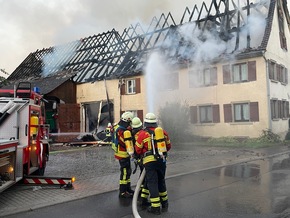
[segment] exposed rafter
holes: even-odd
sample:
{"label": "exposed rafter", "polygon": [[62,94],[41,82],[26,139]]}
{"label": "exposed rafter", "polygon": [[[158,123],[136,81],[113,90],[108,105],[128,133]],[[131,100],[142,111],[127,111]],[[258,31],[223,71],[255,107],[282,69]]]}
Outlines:
{"label": "exposed rafter", "polygon": [[[214,39],[221,43],[228,43],[227,50],[223,51],[223,57],[227,54],[240,53],[254,51],[265,48],[268,39],[262,35],[259,42],[254,38],[256,33],[251,32],[250,24],[251,20],[254,16],[268,22],[264,29],[269,28],[269,22],[272,22],[268,18],[272,16],[275,0],[263,1],[253,3],[248,0],[244,1],[240,0],[213,0],[207,5],[203,1],[199,9],[196,4],[192,8],[186,7],[182,16],[180,23],[176,23],[171,13],[166,14],[162,13],[159,17],[153,17],[147,29],[139,23],[131,25],[120,34],[114,28],[110,31],[88,37],[63,45],[40,50],[30,54],[17,68],[8,79],[15,80],[19,78],[40,77],[44,77],[61,71],[72,70],[78,74],[73,78],[76,82],[81,83],[113,78],[118,78],[138,74],[142,71],[150,54],[155,51],[159,51],[166,56],[168,60],[174,63],[189,59],[194,56],[199,46],[198,43],[203,43],[210,39]],[[288,3],[283,0],[283,6]],[[289,23],[289,13],[286,21]],[[186,28],[186,35],[182,31]]]}

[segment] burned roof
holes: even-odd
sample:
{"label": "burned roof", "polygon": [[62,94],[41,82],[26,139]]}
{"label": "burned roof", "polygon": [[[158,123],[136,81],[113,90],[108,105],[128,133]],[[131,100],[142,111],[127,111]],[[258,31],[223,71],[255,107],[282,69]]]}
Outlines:
{"label": "burned roof", "polygon": [[[51,75],[57,75],[58,72],[71,70],[78,73],[72,78],[75,82],[80,83],[91,82],[99,80],[125,77],[137,75],[143,72],[147,61],[152,52],[159,52],[172,64],[178,64],[184,61],[195,63],[204,62],[211,63],[229,57],[242,58],[260,55],[266,48],[271,30],[274,11],[277,0],[263,0],[252,2],[247,1],[239,2],[228,0],[213,0],[208,5],[203,2],[199,9],[195,4],[193,8],[186,7],[179,23],[175,21],[171,13],[166,14],[162,13],[160,17],[153,17],[152,21],[146,28],[139,23],[131,25],[120,34],[114,28],[110,31],[88,37],[63,45],[40,50],[30,54],[16,69],[7,80],[14,80],[21,77],[28,78],[32,77],[41,78]],[[285,12],[287,22],[290,27],[290,21],[286,0],[282,0],[283,4],[280,6]]]}

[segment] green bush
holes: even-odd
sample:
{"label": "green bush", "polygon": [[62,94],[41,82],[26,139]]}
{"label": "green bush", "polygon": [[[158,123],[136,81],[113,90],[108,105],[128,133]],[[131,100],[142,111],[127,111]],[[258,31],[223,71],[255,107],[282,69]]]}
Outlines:
{"label": "green bush", "polygon": [[189,107],[187,103],[182,104],[178,102],[174,102],[170,103],[167,102],[164,106],[159,109],[159,118],[162,128],[167,131],[172,142],[184,142],[192,140],[192,135],[190,134],[189,127]]}

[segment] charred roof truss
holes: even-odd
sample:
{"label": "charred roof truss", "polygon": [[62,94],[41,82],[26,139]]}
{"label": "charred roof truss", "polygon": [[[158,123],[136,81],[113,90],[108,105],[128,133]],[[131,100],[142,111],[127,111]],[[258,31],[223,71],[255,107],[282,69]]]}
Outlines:
{"label": "charred roof truss", "polygon": [[[137,74],[142,71],[150,54],[155,51],[162,52],[172,63],[191,58],[198,47],[195,40],[191,40],[196,37],[200,42],[207,41],[209,33],[221,41],[226,43],[230,42],[233,46],[225,52],[230,53],[240,52],[261,49],[266,45],[267,39],[264,34],[259,43],[255,44],[256,39],[252,40],[254,35],[248,27],[252,15],[260,17],[266,21],[269,16],[271,11],[269,9],[273,2],[263,0],[257,3],[253,3],[248,0],[244,1],[238,0],[212,0],[208,7],[203,1],[199,9],[195,4],[192,9],[186,7],[179,23],[176,23],[171,13],[166,14],[162,13],[160,17],[153,17],[147,29],[139,23],[130,26],[123,31],[121,35],[114,29],[101,34],[91,36],[63,45],[40,50],[30,54],[19,66],[8,79],[11,80],[21,77],[40,77],[53,74],[62,71],[72,70],[78,73],[73,80],[79,83],[91,82],[108,78],[119,78]],[[187,36],[183,34],[185,28]]]}

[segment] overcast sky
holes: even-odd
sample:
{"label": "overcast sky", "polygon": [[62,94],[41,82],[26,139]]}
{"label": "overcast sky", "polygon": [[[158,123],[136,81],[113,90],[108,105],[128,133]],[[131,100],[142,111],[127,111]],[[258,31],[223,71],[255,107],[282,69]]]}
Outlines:
{"label": "overcast sky", "polygon": [[[7,73],[12,73],[30,53],[40,49],[62,44],[93,35],[109,31],[114,28],[121,33],[128,26],[136,22],[141,22],[149,24],[154,15],[158,17],[163,13],[168,14],[170,11],[178,24],[186,7],[192,9],[195,4],[201,5],[202,0],[0,0],[0,69],[4,69]],[[205,2],[211,2],[211,0],[205,0]]]}
{"label": "overcast sky", "polygon": [[6,72],[12,73],[31,52],[35,52],[38,49],[46,48],[68,42],[74,41],[80,38],[109,31],[114,28],[121,33],[124,29],[136,21],[148,24],[155,15],[159,17],[163,13],[172,13],[176,22],[180,21],[182,14],[187,6],[193,9],[194,3],[200,4],[199,0],[0,0],[0,69],[5,69]]}

